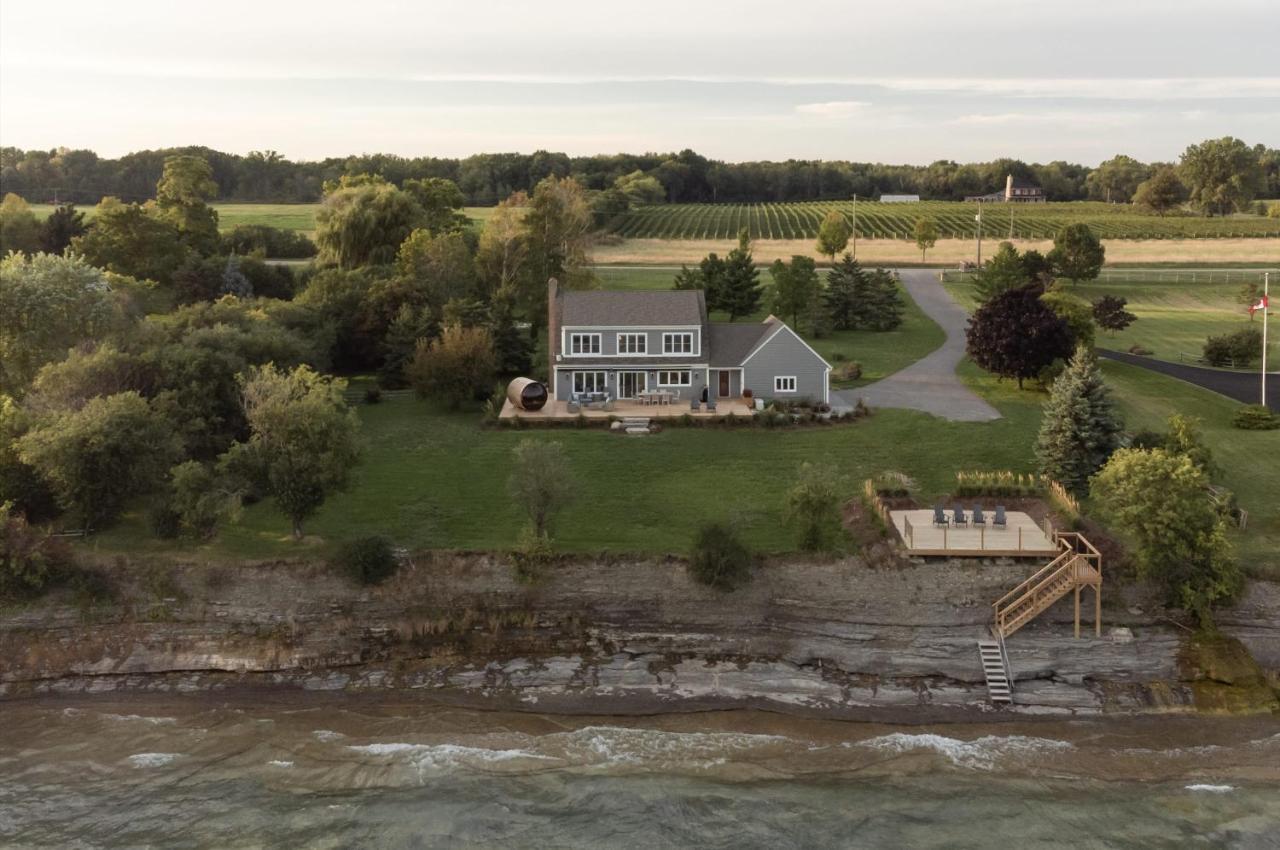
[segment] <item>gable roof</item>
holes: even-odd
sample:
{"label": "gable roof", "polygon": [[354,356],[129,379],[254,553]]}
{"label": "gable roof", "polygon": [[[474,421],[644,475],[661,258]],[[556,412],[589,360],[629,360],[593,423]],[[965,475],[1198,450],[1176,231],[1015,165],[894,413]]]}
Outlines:
{"label": "gable roof", "polygon": [[782,333],[788,334],[796,340],[829,370],[832,366],[816,350],[788,325],[772,316],[770,316],[764,323],[769,332],[765,334],[762,338],[743,359],[741,365],[743,365]]}
{"label": "gable roof", "polygon": [[695,290],[618,291],[591,290],[587,291],[560,291],[560,327],[607,326],[702,326],[705,321],[705,306],[702,291]]}
{"label": "gable roof", "polygon": [[754,350],[764,337],[773,331],[776,325],[770,322],[759,323],[710,323],[708,336],[710,347],[709,366],[714,367],[737,367]]}

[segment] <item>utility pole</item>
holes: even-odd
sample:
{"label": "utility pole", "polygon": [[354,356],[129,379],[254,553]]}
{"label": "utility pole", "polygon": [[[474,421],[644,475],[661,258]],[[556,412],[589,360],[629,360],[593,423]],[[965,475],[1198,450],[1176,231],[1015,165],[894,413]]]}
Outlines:
{"label": "utility pole", "polygon": [[975,217],[977,238],[977,265],[980,270],[982,263],[981,245],[982,243],[982,203],[980,199],[978,202],[978,211]]}
{"label": "utility pole", "polygon": [[857,215],[856,211],[857,195],[855,192],[853,198],[852,229],[852,244],[853,248],[852,253],[853,258],[856,259],[857,237]]}

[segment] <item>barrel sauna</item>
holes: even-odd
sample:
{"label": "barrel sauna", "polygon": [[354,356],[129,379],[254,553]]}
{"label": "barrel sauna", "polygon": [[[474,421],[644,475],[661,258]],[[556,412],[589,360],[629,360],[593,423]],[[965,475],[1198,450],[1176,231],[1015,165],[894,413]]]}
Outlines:
{"label": "barrel sauna", "polygon": [[511,381],[507,389],[507,398],[515,408],[527,411],[537,411],[542,409],[549,399],[549,394],[545,385],[540,382],[527,378],[517,378]]}

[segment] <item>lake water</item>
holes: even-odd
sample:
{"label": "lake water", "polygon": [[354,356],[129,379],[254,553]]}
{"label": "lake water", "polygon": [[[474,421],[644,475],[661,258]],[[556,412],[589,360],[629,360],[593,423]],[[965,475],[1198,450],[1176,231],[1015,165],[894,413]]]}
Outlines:
{"label": "lake water", "polygon": [[483,712],[415,703],[311,696],[216,697],[206,696],[0,703],[0,846],[19,848],[495,847],[622,848],[879,847],[1280,848],[1280,723],[1271,718],[1220,720],[1186,718],[904,727],[805,720],[749,711],[638,718],[593,718]]}

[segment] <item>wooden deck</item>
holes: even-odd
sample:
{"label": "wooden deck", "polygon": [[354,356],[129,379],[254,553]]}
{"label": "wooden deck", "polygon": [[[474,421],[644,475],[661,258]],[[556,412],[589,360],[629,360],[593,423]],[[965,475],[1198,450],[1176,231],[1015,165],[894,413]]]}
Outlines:
{"label": "wooden deck", "polygon": [[[621,400],[615,401],[611,411],[583,407],[580,412],[586,419],[601,419],[631,417],[645,417],[653,419],[674,418],[687,414],[699,418],[733,415],[745,417],[753,415],[754,411],[750,404],[740,399],[718,399],[715,412],[708,412],[703,405],[698,412],[691,411],[688,400],[672,404],[644,404],[635,401]],[[550,400],[541,411],[528,411],[515,408],[507,399],[500,414],[501,419],[519,418],[532,422],[543,420],[574,420],[579,416],[579,412],[569,412],[566,401]]]}
{"label": "wooden deck", "polygon": [[[932,509],[889,511],[892,522],[909,555],[961,557],[1040,557],[1057,553],[1059,547],[1052,537],[1052,531],[1039,525],[1026,513],[1018,511],[1006,512],[1007,526],[1000,530],[989,525],[994,512],[987,513],[987,525],[983,527],[934,527]],[[946,513],[949,519],[953,513],[948,507]]]}

